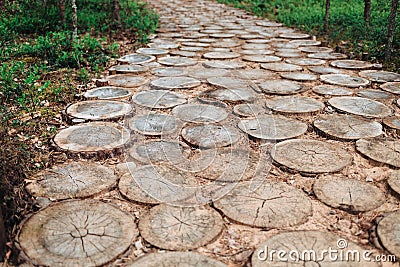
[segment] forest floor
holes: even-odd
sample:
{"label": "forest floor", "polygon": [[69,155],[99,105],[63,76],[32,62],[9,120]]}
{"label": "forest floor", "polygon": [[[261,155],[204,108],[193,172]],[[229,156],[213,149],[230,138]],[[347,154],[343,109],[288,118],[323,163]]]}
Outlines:
{"label": "forest floor", "polygon": [[[118,63],[96,81],[97,87],[82,92],[80,100],[69,104],[60,117],[54,138],[52,157],[54,165],[26,179],[26,188],[33,198],[39,211],[27,215],[19,227],[16,242],[21,250],[20,265],[69,266],[259,266],[283,266],[291,251],[298,252],[297,264],[336,264],[350,266],[398,266],[392,255],[399,256],[399,209],[400,125],[400,75],[380,70],[378,65],[356,60],[345,60],[346,56],[323,46],[309,34],[249,14],[244,11],[206,0],[186,1],[149,0],[149,4],[160,14],[160,27],[148,46],[120,58]],[[369,257],[358,260],[346,258],[353,250]],[[334,249],[340,257],[330,258],[323,251]],[[310,259],[300,254],[313,250],[317,256]],[[279,257],[267,252],[283,250]]]}

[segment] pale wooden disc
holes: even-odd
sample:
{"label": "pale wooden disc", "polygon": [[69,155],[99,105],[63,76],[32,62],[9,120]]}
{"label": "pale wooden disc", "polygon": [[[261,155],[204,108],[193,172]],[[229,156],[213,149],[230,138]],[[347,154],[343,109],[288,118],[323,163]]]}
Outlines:
{"label": "pale wooden disc", "polygon": [[128,120],[128,124],[130,129],[135,131],[144,135],[163,135],[171,133],[175,131],[178,127],[178,123],[174,117],[169,115],[161,114],[154,114],[150,113],[148,114],[138,115]]}
{"label": "pale wooden disc", "polygon": [[138,54],[128,54],[130,55],[126,55],[118,59],[118,61],[122,63],[133,64],[142,64],[151,62],[155,60],[157,58],[155,57],[150,55]]}
{"label": "pale wooden disc", "polygon": [[280,52],[276,52],[275,55],[279,57],[286,58],[298,58],[303,56],[301,52],[292,52],[286,51],[282,51]]}
{"label": "pale wooden disc", "polygon": [[286,62],[290,64],[292,64],[304,66],[308,66],[323,65],[327,62],[326,61],[321,59],[305,58],[290,58],[285,60],[287,61]]}
{"label": "pale wooden disc", "polygon": [[64,150],[77,153],[82,152],[94,152],[109,151],[114,149],[123,147],[129,141],[130,137],[129,131],[118,124],[107,122],[90,122],[92,123],[87,123],[75,125],[62,130],[54,137],[54,141],[57,146]]}
{"label": "pale wooden disc", "polygon": [[[307,34],[292,32],[287,32],[289,33],[284,33],[279,35],[280,38],[293,39],[305,39],[311,37],[309,36],[311,35]],[[297,45],[299,45],[298,43]]]}
{"label": "pale wooden disc", "polygon": [[357,96],[363,97],[371,99],[375,99],[377,100],[381,99],[382,100],[389,99],[393,96],[389,93],[385,92],[381,90],[369,89],[365,89],[357,92]]}
{"label": "pale wooden disc", "polygon": [[158,76],[165,77],[170,77],[183,76],[187,75],[187,71],[186,70],[181,68],[167,67],[163,67],[161,68],[157,68],[152,70],[152,73]]}
{"label": "pale wooden disc", "polygon": [[196,87],[200,85],[202,83],[198,80],[190,77],[164,77],[152,81],[150,84],[153,87],[159,89],[167,89],[171,90],[178,89],[188,89]]}
{"label": "pale wooden disc", "polygon": [[386,250],[393,254],[397,257],[400,257],[400,224],[399,226],[400,218],[400,211],[398,210],[386,216],[378,223],[377,230],[377,234],[380,242]]}
{"label": "pale wooden disc", "polygon": [[126,265],[128,267],[157,267],[161,266],[166,267],[195,267],[193,266],[202,267],[228,267],[225,264],[214,259],[205,256],[201,254],[193,252],[167,252],[163,253],[152,253],[133,261],[127,262]]}
{"label": "pale wooden disc", "polygon": [[277,62],[282,60],[282,58],[276,56],[262,55],[245,55],[247,56],[243,56],[243,60],[253,62],[260,63],[264,63]]}
{"label": "pale wooden disc", "polygon": [[174,207],[166,205],[160,205],[152,208],[146,216],[142,217],[139,223],[140,232],[144,239],[155,246],[165,249],[172,250],[181,250],[194,249],[208,244],[214,241],[220,234],[224,228],[224,224],[222,218],[218,212],[208,207]]}
{"label": "pale wooden disc", "polygon": [[280,27],[284,24],[276,22],[273,21],[264,20],[260,21],[256,21],[256,25],[260,26],[269,27]]}
{"label": "pale wooden disc", "polygon": [[[196,194],[196,187],[200,184],[191,173],[180,170],[172,165],[166,164],[159,164],[157,165],[147,165],[137,168],[122,176],[119,185],[119,190],[124,196],[133,201],[148,204],[152,204],[169,203],[175,205],[187,204],[186,201]],[[192,203],[192,207],[197,205],[200,203]]]}
{"label": "pale wooden disc", "polygon": [[348,57],[346,55],[341,53],[325,52],[321,52],[319,53],[313,53],[306,55],[310,58],[323,59],[329,60],[333,60],[344,59]]}
{"label": "pale wooden disc", "polygon": [[357,60],[335,60],[337,61],[333,61],[329,64],[332,66],[345,69],[349,69],[356,70],[372,68],[373,66],[374,65],[368,62]]}
{"label": "pale wooden disc", "polygon": [[269,80],[259,83],[259,86],[261,90],[265,93],[269,94],[288,95],[299,93],[305,90],[305,87],[299,83],[292,81],[280,79],[281,80]]}
{"label": "pale wooden disc", "polygon": [[398,170],[392,170],[387,181],[388,184],[390,188],[391,189],[395,192],[400,196],[400,171]]}
{"label": "pale wooden disc", "polygon": [[343,149],[342,149],[337,145],[325,142],[315,140],[297,139],[280,142],[275,145],[271,152],[272,158],[278,163],[294,171],[305,173],[310,173],[314,174],[336,172],[341,170],[352,163],[353,160],[353,156]]}
{"label": "pale wooden disc", "polygon": [[255,104],[247,103],[243,104],[239,104],[234,106],[234,110],[233,110],[236,115],[244,117],[254,117],[256,116],[267,112],[265,108],[263,106]]}
{"label": "pale wooden disc", "polygon": [[268,44],[261,44],[249,43],[251,44],[246,44],[242,46],[242,49],[247,50],[268,50],[271,46]]}
{"label": "pale wooden disc", "polygon": [[158,59],[158,63],[169,66],[181,67],[188,66],[192,66],[197,64],[197,61],[193,59],[187,58],[185,57],[175,56],[173,57],[165,57]]}
{"label": "pale wooden disc", "polygon": [[248,88],[249,86],[249,82],[241,79],[237,79],[230,77],[211,77],[213,78],[208,78],[207,81],[210,84],[218,88],[227,89],[244,88]]}
{"label": "pale wooden disc", "polygon": [[220,41],[212,43],[212,46],[218,48],[233,48],[241,45],[240,44],[240,43],[232,41]]}
{"label": "pale wooden disc", "polygon": [[346,177],[326,176],[316,180],[313,186],[313,190],[317,198],[322,202],[331,207],[348,211],[354,213],[370,211],[379,207],[385,202],[385,195],[379,188],[367,182],[354,179],[350,179]]}
{"label": "pale wooden disc", "polygon": [[180,43],[184,46],[189,47],[209,47],[210,45],[209,43],[195,42],[191,41],[193,42],[186,42]]}
{"label": "pale wooden disc", "polygon": [[287,114],[293,113],[300,114],[315,113],[323,110],[325,106],[323,103],[310,97],[298,96],[285,96],[283,97],[276,97],[266,100],[266,106],[271,109],[277,112]]}
{"label": "pale wooden disc", "polygon": [[317,46],[321,45],[321,42],[320,41],[312,40],[293,40],[288,43],[294,44],[300,46]]}
{"label": "pale wooden disc", "polygon": [[114,174],[114,171],[99,164],[87,162],[75,162],[61,165],[57,165],[50,169],[45,169],[37,174],[30,180],[26,187],[29,193],[37,197],[45,197],[58,200],[63,199],[88,197],[104,191],[111,188],[116,184],[117,178]]}
{"label": "pale wooden disc", "polygon": [[215,38],[223,38],[225,39],[235,37],[235,34],[227,33],[216,33],[214,34],[210,34],[210,37]]}
{"label": "pale wooden disc", "polygon": [[301,71],[303,68],[297,65],[285,63],[263,63],[265,64],[261,64],[261,68],[274,71],[282,72],[289,71],[287,72],[294,71]]}
{"label": "pale wooden disc", "polygon": [[148,71],[148,67],[143,66],[139,65],[133,65],[123,64],[121,65],[117,65],[113,66],[110,68],[108,70],[111,75],[118,74],[141,74]]}
{"label": "pale wooden disc", "polygon": [[19,244],[24,252],[33,264],[43,266],[101,266],[115,259],[127,249],[138,235],[138,231],[133,217],[112,205],[95,200],[75,200],[73,201],[65,201],[48,207],[40,211],[27,219],[23,224],[18,236]]}
{"label": "pale wooden disc", "polygon": [[124,88],[106,86],[104,87],[100,87],[89,90],[84,93],[84,97],[90,99],[102,99],[107,100],[118,99],[127,98],[131,96],[132,92]]}
{"label": "pale wooden disc", "polygon": [[159,43],[150,43],[147,45],[151,48],[166,49],[174,49],[179,47],[179,44],[172,42],[161,42]]}
{"label": "pale wooden disc", "polygon": [[313,72],[320,74],[338,74],[342,73],[342,71],[338,69],[329,67],[319,66],[315,66],[313,67],[309,67],[308,69]]}
{"label": "pale wooden disc", "polygon": [[395,94],[400,94],[400,82],[387,82],[389,83],[385,83],[381,85],[380,84],[380,88],[388,92]]}
{"label": "pale wooden disc", "polygon": [[344,140],[358,140],[356,139],[375,137],[380,135],[383,133],[381,124],[377,122],[351,115],[339,114],[331,114],[329,115],[321,115],[318,119],[314,121],[314,126],[325,134],[332,137]]}
{"label": "pale wooden disc", "polygon": [[259,97],[260,96],[253,91],[255,90],[244,88],[232,88],[230,89],[220,89],[209,91],[203,92],[202,95],[209,97],[214,98],[221,101],[236,102],[251,102],[255,100],[255,99]]}
{"label": "pale wooden disc", "polygon": [[151,163],[156,164],[160,162],[167,162],[174,163],[182,161],[186,158],[184,150],[184,145],[180,142],[164,140],[150,140],[143,142],[137,142],[131,147],[128,150],[129,155],[135,159],[141,162],[150,164]]}
{"label": "pale wooden disc", "polygon": [[194,78],[203,80],[206,79],[213,77],[221,77],[226,76],[229,72],[229,71],[224,69],[204,68],[197,68],[189,70],[189,76]]}
{"label": "pale wooden disc", "polygon": [[275,77],[276,77],[275,74],[266,70],[256,69],[249,69],[247,70],[233,70],[228,74],[232,77],[240,79],[254,81],[256,80],[271,79]]}
{"label": "pale wooden disc", "polygon": [[142,77],[129,75],[130,74],[120,74],[116,75],[112,75],[107,77],[106,80],[108,81],[109,85],[120,87],[124,87],[129,88],[137,87],[144,84],[146,81],[146,79]]}
{"label": "pale wooden disc", "polygon": [[390,82],[400,82],[400,74],[392,72],[385,71],[371,70],[367,70],[365,71],[361,71],[359,74],[360,76],[368,79],[372,81],[381,83]]}
{"label": "pale wooden disc", "polygon": [[348,96],[353,95],[353,91],[351,89],[343,87],[331,85],[321,85],[313,87],[312,91],[316,93],[321,95],[334,96]]}
{"label": "pale wooden disc", "polygon": [[241,50],[240,53],[244,55],[271,55],[275,53],[275,51],[271,50],[256,50],[248,49],[246,50]]}
{"label": "pale wooden disc", "polygon": [[384,125],[388,127],[393,129],[400,130],[400,118],[399,116],[395,116],[393,117],[388,117],[383,120]]}
{"label": "pale wooden disc", "polygon": [[375,161],[399,168],[400,168],[400,141],[396,139],[374,138],[369,139],[361,139],[356,142],[356,147],[357,151],[369,158]]}
{"label": "pale wooden disc", "polygon": [[241,56],[239,53],[233,52],[209,52],[204,54],[203,53],[203,57],[207,59],[221,60],[226,59],[232,59],[237,58]]}
{"label": "pale wooden disc", "polygon": [[286,79],[298,81],[304,82],[305,81],[314,81],[318,79],[318,76],[316,75],[300,72],[286,72],[280,74],[281,77]]}
{"label": "pale wooden disc", "polygon": [[203,63],[203,66],[208,68],[227,69],[238,69],[246,67],[246,65],[244,62],[232,61],[224,61],[215,60],[211,61],[207,61]]}
{"label": "pale wooden disc", "polygon": [[299,121],[281,116],[269,115],[256,116],[258,117],[251,119],[243,119],[238,123],[238,127],[243,131],[253,137],[262,139],[271,140],[282,140],[297,137],[305,133],[308,128],[306,124]]}
{"label": "pale wooden disc", "polygon": [[214,123],[222,121],[227,118],[228,114],[224,109],[216,106],[211,105],[199,104],[186,104],[175,107],[172,111],[172,114],[180,119],[184,121],[190,122],[201,123]]}
{"label": "pale wooden disc", "polygon": [[[329,231],[292,231],[278,234],[270,238],[259,246],[254,252],[251,261],[253,267],[291,266],[296,267],[304,266],[308,267],[321,266],[332,266],[375,267],[380,266],[375,262],[371,261],[375,255],[370,255],[370,260],[363,259],[363,253],[366,249]],[[281,261],[277,256],[277,253],[270,255],[270,251],[283,251],[284,255],[283,258],[288,260]],[[338,257],[332,256],[330,258],[327,252],[328,249],[339,252],[337,254],[333,253]],[[342,254],[344,259],[348,256],[349,261],[337,261]],[[359,252],[360,261],[357,260],[353,252]]]}
{"label": "pale wooden disc", "polygon": [[321,52],[329,53],[335,51],[332,48],[316,46],[306,46],[304,47],[299,47],[298,49],[303,52],[312,53],[323,53]]}
{"label": "pale wooden disc", "polygon": [[252,226],[265,228],[269,229],[274,228],[279,228],[292,226],[304,223],[312,213],[312,207],[311,202],[303,192],[282,182],[264,182],[256,188],[252,188],[251,182],[243,182],[236,185],[233,190],[214,203],[215,207],[223,212],[229,218],[237,222]]}
{"label": "pale wooden disc", "polygon": [[334,97],[329,100],[328,99],[328,103],[335,108],[344,112],[357,115],[366,117],[381,118],[387,117],[391,115],[393,111],[385,105],[377,101],[365,98],[358,97],[344,96],[341,97]]}
{"label": "pale wooden disc", "polygon": [[203,124],[201,125],[191,126],[183,128],[181,134],[184,140],[193,145],[197,147],[206,148],[216,148],[228,146],[233,144],[238,141],[240,136],[240,132],[236,129],[232,127],[224,125]]}
{"label": "pale wooden disc", "polygon": [[360,87],[369,85],[369,80],[360,77],[348,75],[346,74],[324,74],[326,75],[321,75],[320,78],[323,82],[335,85],[343,86],[348,87]]}
{"label": "pale wooden disc", "polygon": [[88,100],[75,103],[71,105],[66,108],[66,114],[74,118],[86,120],[91,120],[95,121],[98,120],[102,120],[115,119],[120,118],[132,112],[133,110],[132,106],[128,103],[123,102],[119,101],[105,100]]}
{"label": "pale wooden disc", "polygon": [[151,55],[156,56],[165,55],[169,53],[169,51],[165,49],[155,48],[141,48],[136,51],[136,52],[140,54]]}
{"label": "pale wooden disc", "polygon": [[154,109],[160,109],[171,108],[183,104],[187,102],[187,96],[179,93],[173,92],[166,90],[146,90],[148,91],[137,92],[132,98],[133,102],[139,105]]}

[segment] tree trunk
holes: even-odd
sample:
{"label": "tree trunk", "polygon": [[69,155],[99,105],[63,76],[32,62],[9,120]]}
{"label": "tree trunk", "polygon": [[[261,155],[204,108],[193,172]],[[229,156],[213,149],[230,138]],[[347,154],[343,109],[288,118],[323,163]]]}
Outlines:
{"label": "tree trunk", "polygon": [[72,18],[73,30],[72,39],[75,40],[77,36],[77,11],[76,0],[71,0],[72,12]]}
{"label": "tree trunk", "polygon": [[5,227],[3,219],[2,210],[0,205],[0,260],[4,261],[3,260],[6,253],[6,234]]}
{"label": "tree trunk", "polygon": [[395,26],[397,9],[398,9],[398,4],[399,0],[392,0],[391,10],[389,20],[388,30],[387,37],[387,43],[385,55],[385,59],[386,61],[390,61],[391,56],[391,52],[393,43]]}
{"label": "tree trunk", "polygon": [[364,0],[364,21],[369,24],[370,23],[371,9],[371,0]]}
{"label": "tree trunk", "polygon": [[116,27],[120,27],[121,23],[120,12],[120,7],[119,0],[113,0],[113,11],[114,25],[115,23]]}
{"label": "tree trunk", "polygon": [[324,32],[326,33],[328,32],[329,22],[329,18],[330,4],[330,0],[326,0],[325,14],[324,25]]}
{"label": "tree trunk", "polygon": [[60,19],[63,26],[64,26],[66,22],[65,11],[65,0],[59,0],[59,5],[60,15]]}

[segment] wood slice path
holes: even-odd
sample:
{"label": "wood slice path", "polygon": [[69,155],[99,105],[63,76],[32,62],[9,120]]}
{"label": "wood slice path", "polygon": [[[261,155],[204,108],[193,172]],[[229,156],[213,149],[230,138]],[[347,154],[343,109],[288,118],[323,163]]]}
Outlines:
{"label": "wood slice path", "polygon": [[[263,261],[258,257],[261,249],[314,249],[319,251],[337,247],[337,242],[345,237],[349,250],[369,251],[399,255],[398,210],[400,203],[400,140],[400,74],[379,69],[377,64],[353,59],[323,45],[308,33],[286,27],[281,23],[256,17],[245,12],[210,0],[146,0],[159,15],[159,27],[147,46],[137,49],[127,44],[126,50],[95,84],[99,86],[82,92],[74,103],[66,103],[62,124],[54,135],[54,148],[45,169],[27,178],[25,187],[40,209],[27,217],[21,225],[17,240],[27,265],[50,266],[230,266],[343,266],[328,259],[317,261],[300,258],[298,262]],[[376,266],[375,262],[346,262],[346,266]],[[375,218],[377,223],[376,234],[371,229]]]}

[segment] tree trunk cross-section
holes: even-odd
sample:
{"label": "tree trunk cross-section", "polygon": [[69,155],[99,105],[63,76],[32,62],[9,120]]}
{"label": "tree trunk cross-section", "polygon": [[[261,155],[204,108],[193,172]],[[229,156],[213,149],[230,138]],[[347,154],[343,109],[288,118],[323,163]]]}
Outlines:
{"label": "tree trunk cross-section", "polygon": [[[251,261],[253,267],[294,266],[292,267],[311,266],[341,266],[364,267],[375,267],[380,266],[375,262],[371,261],[375,257],[371,254],[371,260],[367,260],[363,259],[364,248],[331,232],[325,231],[294,231],[276,235],[270,238],[265,242],[259,245],[253,254]],[[277,254],[271,255],[269,252],[274,251],[278,252],[282,250],[285,253],[284,258],[288,260],[284,262],[277,257]],[[328,249],[338,251],[336,259],[327,253]],[[359,262],[355,256],[353,259],[353,251],[359,252],[360,260]],[[343,255],[343,260],[338,262],[339,255]]]}
{"label": "tree trunk cross-section", "polygon": [[132,243],[139,233],[133,218],[114,206],[94,200],[81,200],[77,201],[65,201],[48,207],[40,211],[24,222],[18,236],[18,240],[23,251],[35,265],[48,266],[100,266],[113,260],[127,249]]}
{"label": "tree trunk cross-section", "polygon": [[118,60],[120,63],[133,64],[142,64],[151,62],[155,60],[156,58],[155,56],[140,54],[128,54],[130,55],[126,55],[118,59]]}
{"label": "tree trunk cross-section", "polygon": [[359,97],[341,96],[343,97],[334,97],[329,100],[328,99],[328,103],[335,108],[341,111],[352,114],[365,117],[372,118],[382,118],[390,116],[394,112],[390,108],[383,104],[377,101],[365,98]]}
{"label": "tree trunk cross-section", "polygon": [[343,177],[328,176],[320,178],[314,183],[313,190],[318,199],[329,206],[351,212],[363,212],[375,209],[382,205],[385,201],[385,195],[380,189],[374,186],[369,183]]}
{"label": "tree trunk cross-section", "polygon": [[286,63],[263,63],[265,64],[261,64],[261,68],[274,71],[285,72],[297,71],[301,71],[303,68],[297,65],[290,64]]}
{"label": "tree trunk cross-section", "polygon": [[313,67],[309,67],[308,69],[313,72],[315,73],[322,74],[338,74],[342,73],[342,71],[338,69],[330,67],[320,66],[317,66]]}
{"label": "tree trunk cross-section", "polygon": [[162,114],[156,114],[148,113],[150,114],[138,115],[128,120],[129,128],[141,134],[146,135],[162,135],[169,134],[173,132],[177,129],[178,125],[177,120],[173,116]]}
{"label": "tree trunk cross-section", "polygon": [[384,100],[389,99],[393,96],[389,93],[385,92],[381,90],[369,89],[365,89],[357,92],[357,96],[363,97],[371,99],[376,99],[380,100],[380,99]]}
{"label": "tree trunk cross-section", "polygon": [[276,112],[286,114],[309,114],[318,112],[323,110],[325,106],[323,103],[316,100],[312,98],[303,96],[286,96],[282,97],[276,97],[266,100],[266,106]]}
{"label": "tree trunk cross-section", "polygon": [[142,54],[146,55],[155,56],[165,55],[169,53],[169,51],[165,49],[153,48],[141,48],[136,51],[136,52]]}
{"label": "tree trunk cross-section", "polygon": [[228,76],[226,75],[230,72],[228,70],[222,69],[214,69],[206,68],[200,67],[202,68],[198,68],[190,69],[189,72],[189,76],[194,78],[203,80],[206,79],[213,77],[219,77]]}
{"label": "tree trunk cross-section", "polygon": [[330,65],[334,67],[346,69],[350,69],[355,70],[365,69],[372,68],[373,66],[373,64],[364,61],[356,60],[335,60],[337,61],[332,61]]}
{"label": "tree trunk cross-section", "polygon": [[238,69],[243,68],[247,65],[243,62],[233,61],[212,60],[214,61],[207,61],[203,63],[204,67],[208,68],[227,69]]}
{"label": "tree trunk cross-section", "polygon": [[384,125],[389,128],[394,129],[398,132],[396,133],[400,133],[400,117],[396,116],[392,116],[394,117],[389,117],[384,119],[383,122]]}
{"label": "tree trunk cross-section", "polygon": [[344,54],[340,53],[336,53],[328,52],[330,53],[324,52],[319,52],[321,53],[316,53],[308,54],[308,57],[311,58],[319,59],[334,60],[347,58],[348,57]]}
{"label": "tree trunk cross-section", "polygon": [[313,174],[324,173],[337,172],[351,164],[353,160],[353,156],[336,145],[316,140],[295,139],[293,140],[284,141],[275,145],[271,152],[272,158],[278,163],[294,171]]}
{"label": "tree trunk cross-section", "polygon": [[292,119],[281,116],[271,115],[264,115],[251,119],[243,119],[238,123],[238,127],[243,131],[253,137],[261,139],[270,140],[281,140],[298,137],[306,132],[308,127],[305,123]]}
{"label": "tree trunk cross-section", "polygon": [[121,74],[133,74],[131,75],[141,74],[146,72],[150,69],[149,68],[144,66],[138,65],[133,65],[123,64],[121,65],[117,65],[113,66],[108,69],[110,75]]}
{"label": "tree trunk cross-section", "polygon": [[256,80],[270,79],[276,76],[275,75],[275,74],[266,70],[256,69],[251,69],[247,70],[232,70],[229,74],[229,76],[235,78],[240,79],[253,81]]}
{"label": "tree trunk cross-section", "polygon": [[193,252],[168,252],[164,253],[152,253],[131,262],[126,263],[127,267],[182,267],[228,267],[223,263],[218,261],[207,257],[201,254]]}
{"label": "tree trunk cross-section", "polygon": [[375,161],[387,164],[395,167],[400,168],[400,140],[395,139],[373,138],[368,139],[361,139],[356,142],[356,147],[357,151],[371,159]]}
{"label": "tree trunk cross-section", "polygon": [[398,170],[392,170],[387,181],[389,186],[393,191],[397,193],[397,196],[400,196],[400,171]]}
{"label": "tree trunk cross-section", "polygon": [[193,145],[197,147],[206,148],[216,148],[223,147],[231,145],[235,143],[239,140],[240,136],[240,132],[236,129],[229,126],[205,124],[207,125],[201,125],[185,127],[182,131],[181,134],[184,140]]}
{"label": "tree trunk cross-section", "polygon": [[207,59],[219,60],[228,59],[232,59],[240,57],[240,54],[235,52],[210,52],[203,54],[203,57]]}
{"label": "tree trunk cross-section", "polygon": [[138,87],[144,84],[147,81],[143,78],[138,76],[133,76],[129,74],[118,74],[116,75],[108,76],[106,79],[111,86],[122,87],[131,88]]}
{"label": "tree trunk cross-section", "polygon": [[47,169],[37,174],[26,187],[31,194],[37,197],[45,197],[58,200],[62,199],[87,197],[96,194],[113,187],[116,184],[117,178],[114,174],[114,171],[108,168],[98,164],[85,162],[76,162],[62,165],[55,166],[51,169]]}
{"label": "tree trunk cross-section", "polygon": [[220,122],[226,119],[229,114],[222,108],[211,105],[199,104],[186,104],[175,107],[172,111],[172,114],[182,120],[187,122],[202,123],[215,123]]}
{"label": "tree trunk cross-section", "polygon": [[248,81],[240,79],[236,79],[231,77],[211,77],[213,78],[208,78],[207,81],[210,84],[218,88],[226,89],[245,88],[249,88],[250,83]]}
{"label": "tree trunk cross-section", "polygon": [[174,42],[164,41],[165,40],[155,43],[150,43],[147,45],[151,48],[166,49],[175,49],[179,47],[179,44]]}
{"label": "tree trunk cross-section", "polygon": [[286,60],[287,63],[292,64],[304,66],[310,66],[323,65],[327,62],[326,61],[321,59],[305,58],[291,58]]}
{"label": "tree trunk cross-section", "polygon": [[343,87],[331,85],[321,85],[313,87],[312,91],[320,95],[335,96],[348,96],[353,95],[353,91],[351,89]]}
{"label": "tree trunk cross-section", "polygon": [[389,251],[390,253],[395,255],[397,258],[400,257],[400,211],[396,211],[384,217],[378,224],[377,229],[377,233],[381,243],[385,249]]}
{"label": "tree trunk cross-section", "polygon": [[64,150],[75,153],[84,152],[92,152],[111,151],[114,149],[123,147],[130,139],[130,132],[118,124],[106,122],[92,122],[90,123],[78,124],[62,130],[54,137],[55,144]]}
{"label": "tree trunk cross-section", "polygon": [[352,88],[356,88],[364,86],[366,86],[371,82],[368,80],[357,76],[353,76],[345,74],[327,74],[319,76],[321,77],[319,78],[324,82],[329,84],[343,86]]}
{"label": "tree trunk cross-section", "polygon": [[[152,74],[162,77],[173,77],[184,76],[188,75],[188,73],[185,69],[172,67],[162,67],[158,68],[152,69]],[[197,77],[192,77],[195,78]]]}
{"label": "tree trunk cross-section", "polygon": [[187,77],[164,77],[153,81],[150,84],[153,88],[160,89],[174,90],[175,89],[189,89],[194,88],[200,85],[202,83],[198,80],[193,78]]}
{"label": "tree trunk cross-section", "polygon": [[132,106],[128,103],[123,102],[119,101],[105,100],[90,100],[78,102],[67,107],[66,112],[71,117],[80,119],[89,120],[100,120],[115,119],[120,118],[132,112],[133,110]]}
{"label": "tree trunk cross-section", "polygon": [[159,59],[158,62],[159,63],[168,66],[183,67],[188,66],[192,66],[197,64],[197,61],[189,58],[176,56],[177,57],[164,57]]}
{"label": "tree trunk cross-section", "polygon": [[223,219],[218,212],[208,207],[174,207],[166,205],[160,205],[151,209],[148,214],[141,219],[139,223],[140,232],[144,239],[150,243],[158,247],[169,250],[181,250],[194,249],[208,244],[214,241],[220,234],[224,227]]}
{"label": "tree trunk cross-section", "polygon": [[266,113],[267,111],[263,106],[255,104],[247,103],[245,104],[239,104],[234,106],[234,113],[239,116],[246,117],[254,117],[258,115]]}
{"label": "tree trunk cross-section", "polygon": [[285,80],[271,80],[269,81],[265,81],[258,84],[260,88],[264,93],[268,94],[289,95],[299,93],[304,91],[305,87],[299,83],[293,81]]}
{"label": "tree trunk cross-section", "polygon": [[106,100],[119,99],[127,98],[131,96],[132,92],[124,88],[120,88],[116,87],[107,86],[105,87],[100,87],[89,90],[84,93],[84,97],[88,99],[102,99]]}
{"label": "tree trunk cross-section", "polygon": [[256,92],[252,89],[244,88],[232,88],[228,89],[222,89],[212,90],[206,91],[201,93],[201,96],[213,98],[221,101],[234,102],[251,102],[255,100],[259,95],[255,93]]}
{"label": "tree trunk cross-section", "polygon": [[329,53],[335,51],[331,48],[319,46],[306,46],[304,47],[299,47],[298,49],[303,52],[310,53]]}
{"label": "tree trunk cross-section", "polygon": [[133,102],[141,106],[147,107],[153,109],[162,109],[171,108],[183,104],[187,103],[187,96],[182,94],[169,91],[165,90],[149,90],[147,91],[143,91],[136,94],[132,97]]}
{"label": "tree trunk cross-section", "polygon": [[390,82],[400,82],[400,74],[392,72],[385,71],[369,70],[365,70],[367,71],[362,71],[358,74],[362,77],[369,79],[369,80],[381,83]]}
{"label": "tree trunk cross-section", "polygon": [[299,72],[287,72],[280,74],[281,77],[286,79],[298,81],[304,82],[307,81],[314,81],[318,79],[318,76],[311,74]]}
{"label": "tree trunk cross-section", "polygon": [[247,225],[264,228],[277,228],[293,226],[306,222],[308,217],[312,215],[312,208],[311,201],[299,190],[284,183],[263,183],[255,190],[250,189],[252,183],[246,182],[244,183],[239,183],[232,191],[214,203],[216,208],[222,211],[225,215],[233,220]]}
{"label": "tree trunk cross-section", "polygon": [[321,116],[316,120],[314,122],[314,126],[325,134],[332,137],[344,140],[355,140],[363,138],[375,137],[382,134],[382,125],[377,122],[350,115],[333,114],[329,115],[325,115]]}
{"label": "tree trunk cross-section", "polygon": [[387,82],[389,83],[385,83],[381,85],[380,84],[380,88],[388,92],[395,94],[400,94],[400,82]]}
{"label": "tree trunk cross-section", "polygon": [[152,141],[137,142],[130,148],[128,150],[129,155],[135,159],[141,162],[150,164],[156,164],[162,162],[168,162],[172,164],[185,160],[186,158],[183,144],[175,141],[161,140],[150,140]]}

